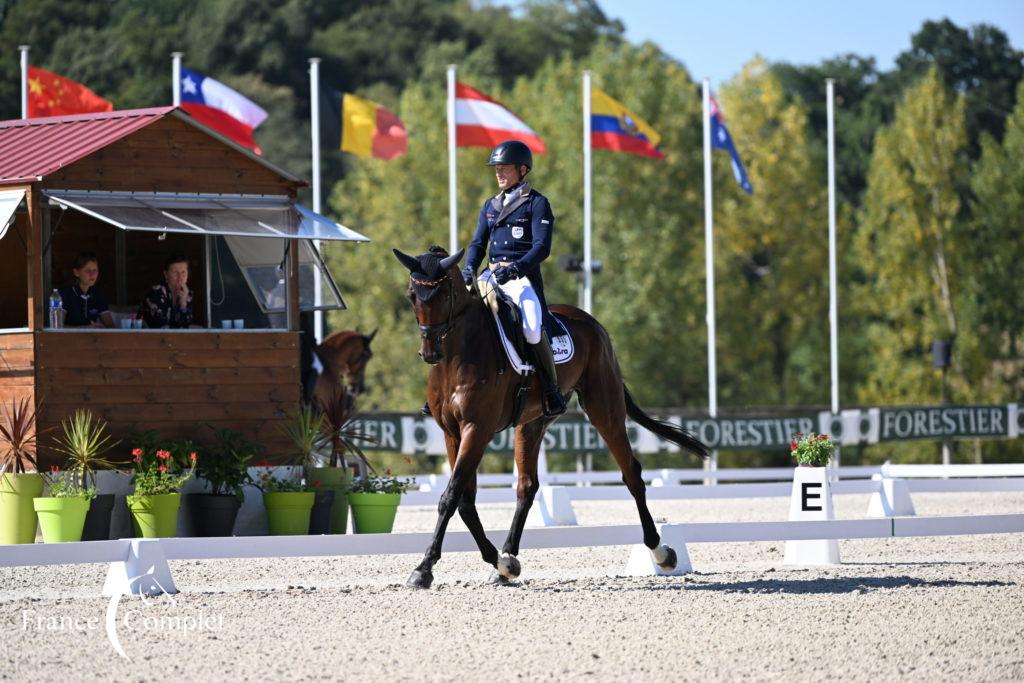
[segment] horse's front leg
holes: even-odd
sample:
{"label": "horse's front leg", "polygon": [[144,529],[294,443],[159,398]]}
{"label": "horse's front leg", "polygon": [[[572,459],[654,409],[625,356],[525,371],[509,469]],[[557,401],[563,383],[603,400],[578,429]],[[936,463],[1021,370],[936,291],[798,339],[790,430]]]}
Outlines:
{"label": "horse's front leg", "polygon": [[407,582],[408,587],[419,588],[429,588],[433,580],[432,568],[440,558],[444,535],[449,521],[459,505],[471,480],[475,479],[477,469],[486,447],[494,433],[485,434],[474,425],[465,425],[462,430],[456,461],[449,482],[441,496],[438,506],[438,518],[431,543],[427,550],[423,559],[413,572]]}
{"label": "horse's front leg", "polygon": [[539,488],[537,469],[539,451],[547,423],[541,419],[516,428],[515,445],[515,459],[518,472],[517,491],[517,504],[509,534],[499,557],[495,573],[492,577],[492,583],[504,583],[519,576],[521,572],[521,565],[517,557],[522,536],[529,511]]}
{"label": "horse's front leg", "polygon": [[[458,504],[458,512],[463,522],[473,537],[481,553],[482,559],[492,567],[496,567],[498,558],[498,551],[487,537],[475,505],[477,486],[477,475],[475,471],[468,480]],[[458,435],[452,436],[446,433],[445,438],[450,468],[454,470],[457,459],[459,447],[459,440]]]}

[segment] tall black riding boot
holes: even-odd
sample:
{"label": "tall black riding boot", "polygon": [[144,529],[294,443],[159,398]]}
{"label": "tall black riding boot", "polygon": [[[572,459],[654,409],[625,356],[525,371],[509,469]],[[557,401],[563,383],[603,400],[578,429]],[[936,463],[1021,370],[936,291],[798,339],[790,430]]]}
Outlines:
{"label": "tall black riding boot", "polygon": [[543,412],[545,417],[554,417],[565,413],[567,408],[566,402],[557,384],[557,375],[551,346],[546,332],[542,332],[541,340],[536,344],[530,345],[538,373],[544,387],[543,406]]}
{"label": "tall black riding boot", "polygon": [[427,417],[431,417],[432,415],[431,409],[429,403],[430,402],[425,402],[423,406],[421,407],[420,412],[421,415]]}

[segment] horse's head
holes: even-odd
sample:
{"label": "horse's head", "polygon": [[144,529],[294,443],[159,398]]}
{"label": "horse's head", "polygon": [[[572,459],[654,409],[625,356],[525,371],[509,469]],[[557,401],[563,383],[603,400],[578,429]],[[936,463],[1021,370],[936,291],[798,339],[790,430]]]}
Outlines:
{"label": "horse's head", "polygon": [[365,390],[365,371],[369,360],[373,357],[373,353],[371,349],[371,343],[377,332],[376,328],[373,332],[368,335],[359,335],[358,351],[349,360],[347,367],[347,379],[350,392],[354,395],[362,394]]}
{"label": "horse's head", "polygon": [[369,361],[373,356],[371,344],[378,330],[366,335],[352,329],[333,333],[326,338],[317,348],[317,352],[326,367],[325,375],[335,381],[344,381],[348,388],[348,392],[355,396],[365,392],[365,372]]}
{"label": "horse's head", "polygon": [[419,354],[428,364],[435,364],[443,358],[443,341],[451,330],[455,319],[464,308],[463,302],[469,295],[457,267],[464,250],[449,256],[444,248],[433,246],[428,252],[417,257],[407,255],[397,249],[393,249],[395,256],[410,272],[410,280],[407,295],[414,309],[421,334],[421,349]]}

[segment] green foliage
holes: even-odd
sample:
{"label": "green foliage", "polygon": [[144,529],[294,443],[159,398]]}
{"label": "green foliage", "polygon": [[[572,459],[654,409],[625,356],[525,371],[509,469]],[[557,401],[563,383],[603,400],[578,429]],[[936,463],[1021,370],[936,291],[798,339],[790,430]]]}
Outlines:
{"label": "green foliage", "polygon": [[132,451],[134,493],[129,497],[130,501],[142,496],[159,495],[179,492],[181,488],[193,475],[199,455],[190,441],[174,441],[162,440],[157,432],[149,430],[133,436],[132,441],[138,444]]}
{"label": "green foliage", "polygon": [[62,433],[56,440],[55,449],[68,457],[66,467],[83,487],[96,483],[95,472],[99,470],[114,469],[113,464],[101,455],[118,445],[120,441],[114,441],[106,431],[106,423],[100,419],[95,419],[91,412],[85,409],[79,409],[74,412],[70,419],[63,419],[61,425]]}
{"label": "green foliage", "polygon": [[92,501],[98,493],[95,486],[84,486],[80,477],[71,471],[61,471],[59,467],[53,465],[49,474],[45,476],[49,490],[49,497],[58,498],[70,498],[77,497]]}
{"label": "green foliage", "polygon": [[302,468],[294,467],[290,476],[278,477],[269,471],[262,473],[254,484],[265,493],[294,492],[306,492],[319,488],[319,481],[313,482],[309,482],[302,478]]}
{"label": "green foliage", "polygon": [[212,494],[227,495],[232,494],[244,501],[244,486],[251,482],[248,469],[253,460],[262,452],[263,446],[247,440],[241,433],[228,429],[214,429],[215,443],[203,457],[198,459],[196,466],[197,477],[209,482]]}
{"label": "green foliage", "polygon": [[807,434],[798,433],[793,435],[794,441],[790,442],[791,456],[798,465],[817,467],[828,466],[834,450],[834,444],[828,435],[811,433]]}
{"label": "green foliage", "polygon": [[290,438],[295,448],[293,464],[309,467],[315,466],[314,453],[329,441],[322,432],[324,421],[323,414],[318,411],[310,404],[301,403],[291,416],[291,422],[282,428],[283,432]]}
{"label": "green foliage", "polygon": [[353,480],[349,487],[349,493],[366,493],[399,494],[404,493],[411,487],[413,483],[411,479],[399,479],[391,475],[391,470],[387,469],[384,476],[378,476],[371,474]]}

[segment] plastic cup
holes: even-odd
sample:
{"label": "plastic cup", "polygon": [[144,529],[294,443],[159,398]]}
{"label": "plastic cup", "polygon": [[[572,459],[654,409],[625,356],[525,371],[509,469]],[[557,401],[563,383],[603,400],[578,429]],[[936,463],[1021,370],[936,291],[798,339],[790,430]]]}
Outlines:
{"label": "plastic cup", "polygon": [[232,327],[232,320],[223,320],[221,321],[222,325],[222,329],[231,329]]}
{"label": "plastic cup", "polygon": [[126,318],[120,320],[120,325],[121,329],[131,329],[132,325],[132,320]]}
{"label": "plastic cup", "polygon": [[244,329],[244,319],[236,319],[233,321],[233,325],[234,329]]}
{"label": "plastic cup", "polygon": [[135,319],[133,322],[133,328],[136,329],[142,329],[143,327],[143,320],[141,319]]}

